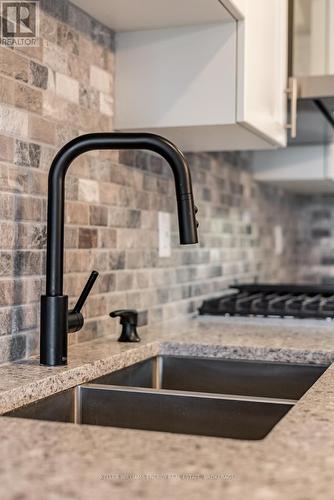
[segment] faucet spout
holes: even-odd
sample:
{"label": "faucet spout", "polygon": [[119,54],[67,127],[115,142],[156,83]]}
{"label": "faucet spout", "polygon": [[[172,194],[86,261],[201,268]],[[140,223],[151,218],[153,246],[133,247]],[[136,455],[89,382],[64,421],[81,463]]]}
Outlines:
{"label": "faucet spout", "polygon": [[52,366],[67,363],[67,334],[71,323],[71,331],[77,331],[83,326],[83,318],[71,317],[69,322],[68,297],[63,292],[64,226],[65,191],[65,176],[70,165],[75,158],[84,153],[93,150],[111,150],[138,149],[152,151],[162,156],[169,164],[174,175],[178,213],[180,244],[194,244],[198,242],[197,229],[190,171],[186,159],[178,148],[168,140],[158,135],[146,133],[95,133],[80,136],[66,144],[58,153],[52,163],[49,174],[48,187],[47,244],[46,283],[46,293],[41,298],[40,363]]}

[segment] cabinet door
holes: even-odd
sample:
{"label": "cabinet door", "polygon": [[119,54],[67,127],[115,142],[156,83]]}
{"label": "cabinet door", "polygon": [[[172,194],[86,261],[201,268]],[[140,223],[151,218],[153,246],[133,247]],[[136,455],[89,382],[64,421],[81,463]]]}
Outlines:
{"label": "cabinet door", "polygon": [[287,45],[288,41],[287,26],[288,17],[287,8],[287,0],[244,0],[242,5],[243,9],[244,19],[238,21],[238,57],[237,80],[237,121],[245,127],[256,132],[274,145],[281,146],[286,146],[286,95],[285,91],[287,83]]}

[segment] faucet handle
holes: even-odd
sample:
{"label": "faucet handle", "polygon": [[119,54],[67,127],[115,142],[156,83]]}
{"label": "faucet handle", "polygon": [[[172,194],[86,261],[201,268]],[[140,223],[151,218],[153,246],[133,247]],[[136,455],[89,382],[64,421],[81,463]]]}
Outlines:
{"label": "faucet handle", "polygon": [[126,309],[122,310],[115,310],[110,313],[110,317],[120,317],[120,323],[122,326],[122,331],[120,336],[118,340],[120,342],[138,342],[141,340],[137,332],[138,316],[138,312],[135,310],[129,310]]}
{"label": "faucet handle", "polygon": [[81,310],[84,305],[91,290],[99,274],[97,271],[92,271],[77,301],[77,302],[72,310],[68,312],[68,332],[72,333],[77,331],[82,328],[84,323],[84,319],[81,313]]}
{"label": "faucet handle", "polygon": [[99,274],[97,271],[92,271],[78,299],[76,304],[73,309],[73,312],[79,313],[81,310]]}

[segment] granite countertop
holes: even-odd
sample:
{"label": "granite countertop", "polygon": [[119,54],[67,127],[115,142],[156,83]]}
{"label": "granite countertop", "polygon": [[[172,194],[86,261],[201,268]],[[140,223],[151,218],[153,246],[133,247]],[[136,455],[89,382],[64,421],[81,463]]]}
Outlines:
{"label": "granite countertop", "polygon": [[190,318],[181,322],[172,322],[141,330],[143,341],[139,344],[118,344],[114,338],[103,338],[70,347],[68,366],[53,368],[39,366],[37,358],[0,366],[0,414],[10,410],[160,353],[196,355],[215,357],[273,360],[332,365],[316,383],[262,441],[242,441],[226,439],[48,422],[1,417],[0,434],[0,499],[87,499],[96,498],[195,499],[210,498],[238,499],[243,498],[264,500],[288,498],[292,500],[332,499],[334,483],[334,363],[334,327],[332,323],[300,320],[251,320]]}

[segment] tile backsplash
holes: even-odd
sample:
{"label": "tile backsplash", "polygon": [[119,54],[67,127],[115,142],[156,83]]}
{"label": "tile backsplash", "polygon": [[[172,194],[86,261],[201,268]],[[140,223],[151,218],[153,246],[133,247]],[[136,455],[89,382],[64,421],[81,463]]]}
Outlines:
{"label": "tile backsplash", "polygon": [[[205,297],[211,296],[237,280],[293,281],[296,277],[296,238],[299,221],[300,200],[295,196],[256,183],[248,169],[249,154],[243,153],[188,154],[194,184],[195,200],[199,208],[200,242],[199,246],[179,247],[178,242],[174,189],[170,170],[161,158],[142,152],[103,152],[84,155],[76,160],[67,177],[66,202],[66,265],[65,290],[73,302],[80,292],[90,270],[97,269],[101,275],[85,308],[85,329],[69,337],[72,343],[118,332],[120,327],[107,315],[111,310],[122,307],[138,308],[141,312],[141,323],[154,322],[193,312]],[[114,37],[112,32],[66,1],[41,0],[41,42],[38,48],[0,48],[0,362],[27,357],[38,348],[39,296],[44,290],[47,174],[52,159],[60,147],[73,137],[86,132],[113,130]],[[158,211],[172,213],[172,257],[162,258],[158,255]],[[279,246],[275,240],[278,226],[284,238]]]}

